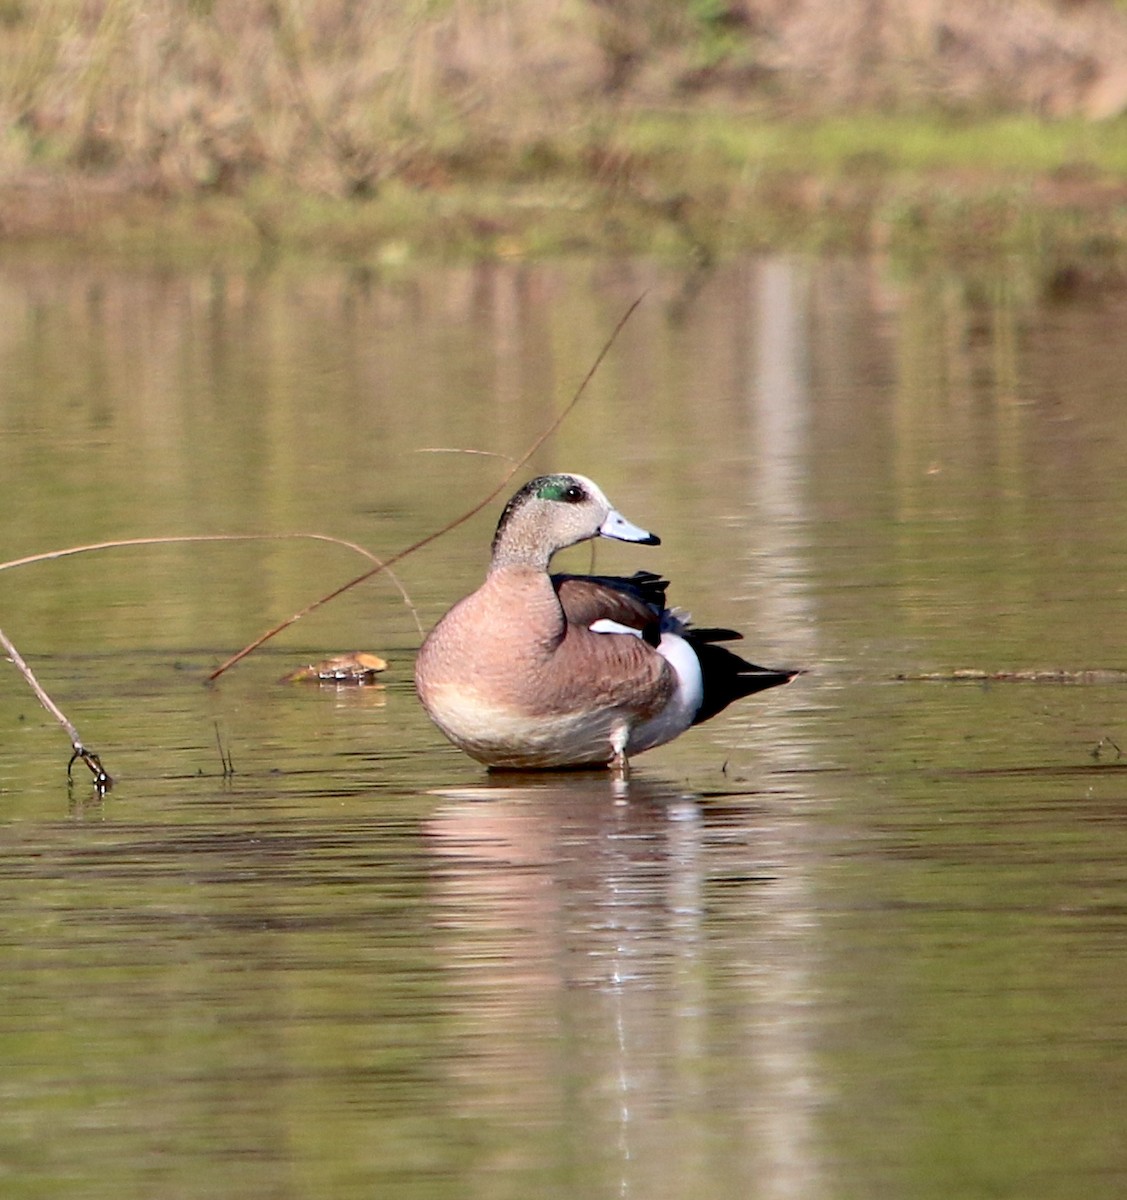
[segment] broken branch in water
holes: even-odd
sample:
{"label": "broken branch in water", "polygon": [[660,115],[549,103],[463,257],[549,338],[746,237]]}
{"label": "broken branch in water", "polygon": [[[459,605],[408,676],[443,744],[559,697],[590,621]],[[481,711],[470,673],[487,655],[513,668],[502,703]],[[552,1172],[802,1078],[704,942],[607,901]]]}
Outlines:
{"label": "broken branch in water", "polygon": [[1121,684],[1127,682],[1127,670],[1113,668],[1071,669],[1024,669],[992,672],[976,669],[961,669],[945,672],[900,673],[893,677],[896,681],[915,682],[986,682],[1088,684]]}
{"label": "broken branch in water", "polygon": [[624,327],[644,298],[645,292],[631,303],[608,337],[568,403],[519,458],[496,486],[477,503],[436,531],[418,540],[371,569],[314,601],[267,631],[224,662],[207,677],[209,682],[215,680],[263,644],[302,618],[340,595],[435,541],[468,521],[486,507],[505,490],[514,476],[533,456],[556,431],[576,406]]}
{"label": "broken branch in water", "polygon": [[6,634],[0,629],[0,641],[10,660],[23,675],[42,705],[64,728],[72,744],[73,753],[67,767],[68,777],[75,761],[81,759],[94,775],[94,782],[99,791],[104,792],[112,786],[112,778],[104,769],[97,754],[84,745],[76,728],[42,687],[33,673]]}
{"label": "broken branch in water", "polygon": [[[314,533],[270,533],[258,534],[169,535],[118,539],[43,552],[0,563],[0,571],[75,555],[125,547],[166,545],[178,543],[302,539],[330,542],[353,550],[377,564],[377,571],[388,565],[360,545],[333,536]],[[94,775],[95,785],[103,792],[112,786],[112,779],[102,766],[98,755],[84,746],[76,729],[43,689],[10,640],[0,630],[0,641],[14,665],[20,670],[43,706],[63,727],[70,738],[74,752],[68,766],[68,777],[75,761],[81,759]],[[388,575],[400,593],[421,633],[422,629],[416,608],[395,573],[388,570]]]}

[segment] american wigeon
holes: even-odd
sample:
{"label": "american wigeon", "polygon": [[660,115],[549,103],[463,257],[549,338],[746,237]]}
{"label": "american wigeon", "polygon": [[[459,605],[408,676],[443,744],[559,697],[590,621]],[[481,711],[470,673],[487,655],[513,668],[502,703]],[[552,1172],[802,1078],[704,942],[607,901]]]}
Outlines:
{"label": "american wigeon", "polygon": [[548,574],[549,561],[557,550],[598,536],[655,546],[659,538],[623,519],[592,480],[577,474],[552,474],[531,479],[504,507],[493,540],[490,568],[483,585],[448,611],[426,638],[416,659],[416,692],[430,717],[451,742],[491,768],[516,769],[609,765],[624,771],[629,757],[672,740],[690,726],[710,718],[736,699],[789,681],[796,672],[768,670],[751,664],[715,643],[740,637],[735,631],[691,628],[685,617],[665,608],[666,581],[646,571],[629,578]]}

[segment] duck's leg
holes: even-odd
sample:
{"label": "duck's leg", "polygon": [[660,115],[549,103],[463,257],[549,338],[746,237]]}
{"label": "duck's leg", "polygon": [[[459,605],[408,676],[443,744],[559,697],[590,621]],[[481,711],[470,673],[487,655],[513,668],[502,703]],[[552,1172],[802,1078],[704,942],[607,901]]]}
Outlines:
{"label": "duck's leg", "polygon": [[622,723],[615,728],[611,737],[611,745],[613,753],[608,765],[617,779],[625,780],[629,774],[629,764],[625,749],[629,739],[630,730],[628,725]]}

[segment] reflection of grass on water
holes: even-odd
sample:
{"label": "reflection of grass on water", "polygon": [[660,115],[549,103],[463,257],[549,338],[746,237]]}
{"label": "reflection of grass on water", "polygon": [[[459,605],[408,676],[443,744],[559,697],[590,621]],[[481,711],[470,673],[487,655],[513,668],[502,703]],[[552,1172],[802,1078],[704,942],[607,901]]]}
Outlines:
{"label": "reflection of grass on water", "polygon": [[[855,50],[858,65],[820,81],[816,45],[802,63],[804,45],[783,18],[763,26],[769,4],[636,0],[616,6],[588,2],[354,4],[341,0],[197,0],[151,5],[122,0],[0,0],[0,222],[9,238],[72,237],[84,245],[164,254],[270,246],[387,261],[415,254],[521,256],[576,248],[703,255],[750,247],[871,248],[966,254],[1032,251],[1053,261],[1102,258],[1127,246],[1127,148],[1120,119],[1096,123],[1086,118],[1127,105],[1083,80],[1117,81],[1098,55],[1102,33],[1110,60],[1127,29],[1110,9],[1069,61],[1014,44],[1010,82],[998,83],[1007,46],[1030,22],[974,26],[974,5],[954,5],[944,18],[965,40],[996,35],[1000,43],[954,67],[911,58],[903,21],[924,30],[921,5],[907,0]],[[1024,0],[1049,45],[1060,21],[1039,0]],[[849,0],[819,0],[829,17],[850,10]],[[876,58],[870,81],[861,64]]]}

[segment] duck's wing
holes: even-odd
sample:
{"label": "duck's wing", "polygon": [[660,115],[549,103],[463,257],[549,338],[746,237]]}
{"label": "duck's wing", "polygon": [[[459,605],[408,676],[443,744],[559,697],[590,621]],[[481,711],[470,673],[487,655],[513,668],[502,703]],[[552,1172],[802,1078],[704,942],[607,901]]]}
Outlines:
{"label": "duck's wing", "polygon": [[673,686],[674,673],[660,655],[653,655],[642,642],[656,648],[664,631],[676,634],[688,642],[700,663],[703,680],[703,700],[691,723],[696,724],[711,718],[738,699],[787,683],[801,671],[768,669],[749,662],[718,643],[743,638],[739,632],[723,628],[693,628],[686,614],[664,608],[667,581],[652,572],[638,572],[633,577],[554,575],[552,579],[569,625],[589,628],[604,620],[640,633],[641,639],[606,639],[602,654],[630,657],[630,663],[616,661],[615,680],[649,678],[654,691],[667,699]]}
{"label": "duck's wing", "polygon": [[569,624],[590,627],[601,621],[609,621],[632,630],[638,630],[647,644],[656,645],[660,640],[662,615],[664,611],[666,580],[651,572],[640,571],[631,577],[570,575],[566,574],[553,575],[552,580]]}

